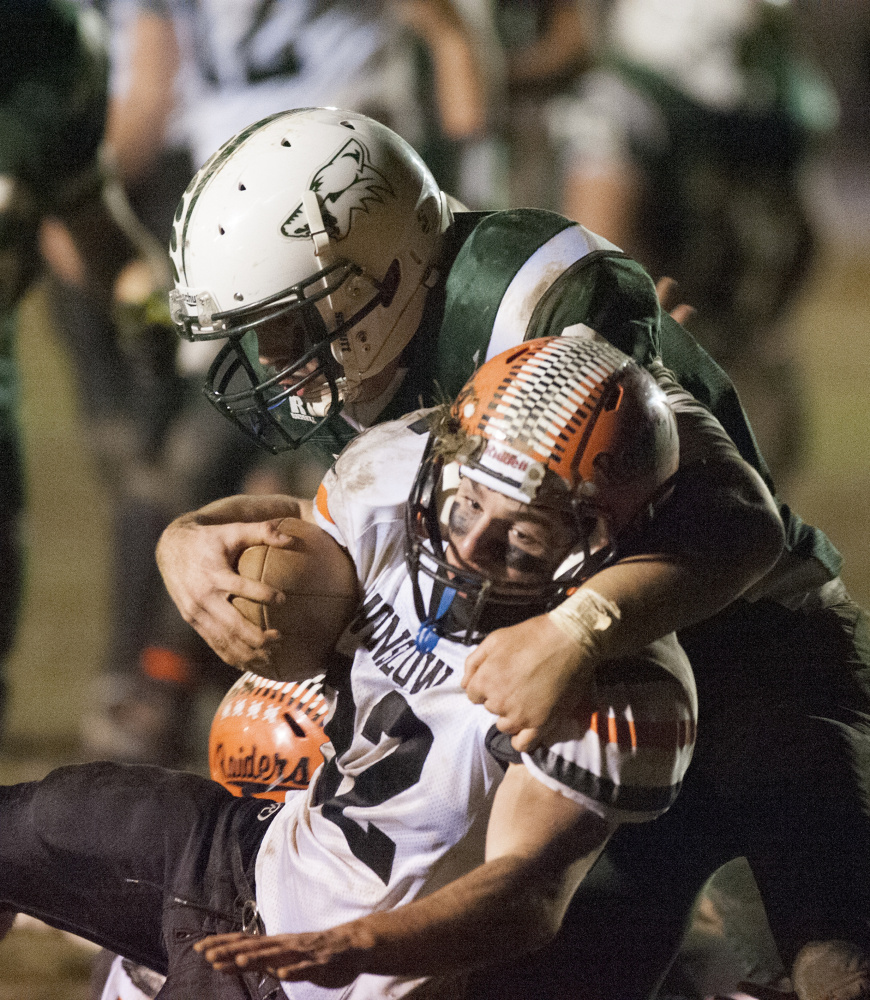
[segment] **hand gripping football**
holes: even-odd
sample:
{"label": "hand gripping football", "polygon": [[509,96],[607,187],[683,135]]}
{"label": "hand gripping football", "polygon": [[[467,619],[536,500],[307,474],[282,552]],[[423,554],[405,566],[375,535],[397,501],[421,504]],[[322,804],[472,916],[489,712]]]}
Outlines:
{"label": "hand gripping football", "polygon": [[295,540],[294,548],[286,549],[263,545],[249,547],[240,555],[238,573],[250,579],[260,580],[284,592],[286,599],[283,604],[262,604],[236,596],[232,603],[250,621],[264,629],[275,628],[281,633],[281,640],[272,647],[269,666],[258,668],[259,672],[273,680],[298,681],[322,672],[337,640],[357,609],[359,598],[358,582],[354,565],[344,549],[326,532],[315,524],[295,518],[284,518],[278,529]]}

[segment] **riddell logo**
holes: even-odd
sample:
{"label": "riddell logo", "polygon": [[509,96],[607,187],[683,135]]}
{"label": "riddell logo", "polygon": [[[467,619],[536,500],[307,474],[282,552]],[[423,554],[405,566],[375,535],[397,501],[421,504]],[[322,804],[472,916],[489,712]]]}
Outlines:
{"label": "riddell logo", "polygon": [[289,404],[292,418],[296,420],[300,420],[312,423],[316,423],[316,418],[308,412],[302,399],[297,396],[290,396],[287,401]]}
{"label": "riddell logo", "polygon": [[489,444],[484,454],[484,458],[517,471],[524,474],[529,468],[532,463],[530,459],[503,447],[495,445]]}

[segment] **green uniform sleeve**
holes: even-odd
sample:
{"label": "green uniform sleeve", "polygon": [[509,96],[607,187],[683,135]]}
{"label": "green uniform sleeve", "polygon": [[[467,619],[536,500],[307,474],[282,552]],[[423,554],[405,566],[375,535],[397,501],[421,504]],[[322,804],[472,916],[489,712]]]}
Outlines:
{"label": "green uniform sleeve", "polygon": [[[432,359],[432,370],[446,399],[455,396],[475,369],[486,359],[494,334],[503,302],[513,303],[520,287],[521,309],[528,308],[513,336],[514,342],[561,334],[565,329],[580,323],[594,328],[616,346],[645,365],[659,354],[658,335],[660,308],[652,280],[641,266],[610,244],[560,215],[538,209],[519,209],[482,215],[458,215],[452,236],[462,240],[446,273],[442,321]],[[567,251],[557,264],[548,251],[571,231],[587,234],[588,250]],[[585,238],[578,237],[578,248]]]}

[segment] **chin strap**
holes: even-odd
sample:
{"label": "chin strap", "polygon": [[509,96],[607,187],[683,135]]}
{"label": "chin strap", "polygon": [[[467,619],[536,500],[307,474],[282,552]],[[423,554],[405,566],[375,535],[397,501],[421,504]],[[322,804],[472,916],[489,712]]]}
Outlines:
{"label": "chin strap", "polygon": [[443,618],[451,605],[456,593],[452,588],[446,587],[442,593],[434,619],[430,616],[420,624],[415,640],[415,646],[421,652],[428,653],[433,651],[440,637],[434,629],[435,623]]}

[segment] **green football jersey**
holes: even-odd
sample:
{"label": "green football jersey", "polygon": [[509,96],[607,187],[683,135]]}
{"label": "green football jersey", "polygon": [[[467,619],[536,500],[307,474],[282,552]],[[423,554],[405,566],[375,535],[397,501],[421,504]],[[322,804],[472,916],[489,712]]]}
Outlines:
{"label": "green football jersey", "polygon": [[[727,375],[682,327],[661,310],[652,279],[640,265],[604,239],[557,214],[537,209],[517,209],[490,213],[459,213],[446,236],[440,282],[431,291],[423,321],[402,359],[409,370],[399,390],[378,417],[378,422],[395,418],[418,407],[453,399],[480,363],[526,340],[563,333],[581,324],[592,329],[644,366],[659,356],[684,387],[719,419],[742,455],[772,487],[770,475],[735,390]],[[803,524],[787,507],[781,506],[790,550],[818,567],[808,578],[819,583],[839,573],[840,556],[822,532]],[[339,416],[334,417],[308,444],[335,457],[356,432]]]}

